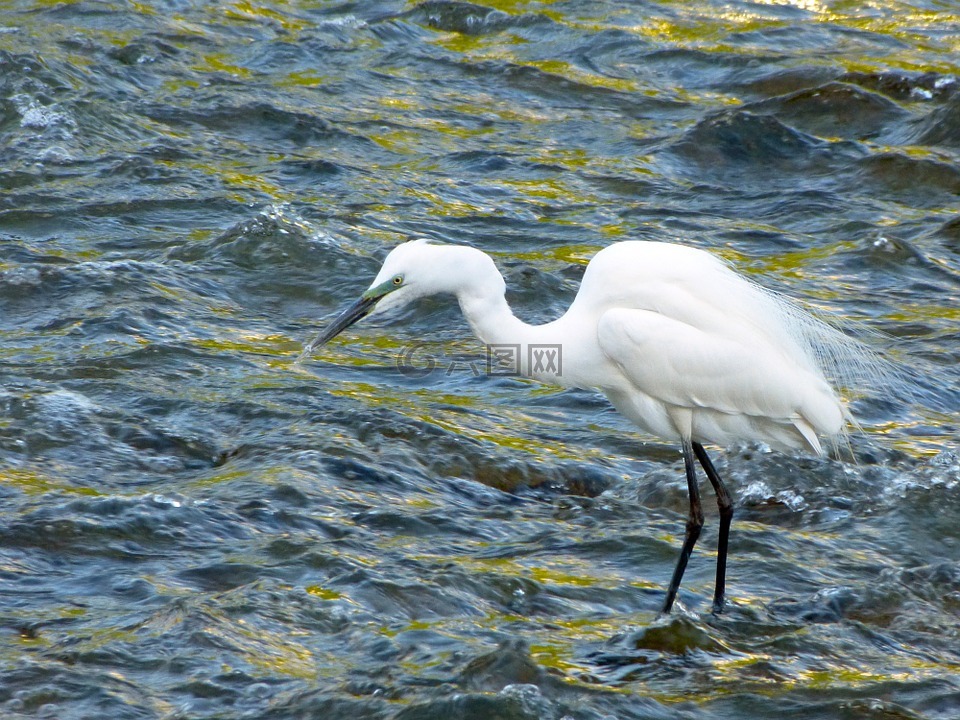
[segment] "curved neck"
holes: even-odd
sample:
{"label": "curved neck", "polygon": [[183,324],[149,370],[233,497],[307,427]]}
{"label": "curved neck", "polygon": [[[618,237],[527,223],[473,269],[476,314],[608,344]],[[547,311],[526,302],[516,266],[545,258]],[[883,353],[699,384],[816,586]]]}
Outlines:
{"label": "curved neck", "polygon": [[488,286],[490,290],[487,294],[477,294],[466,291],[458,292],[457,297],[463,314],[477,338],[489,346],[494,345],[521,344],[528,341],[536,328],[523,322],[514,315],[502,292],[498,293]]}
{"label": "curved neck", "polygon": [[440,246],[433,250],[435,261],[431,263],[432,279],[430,286],[431,292],[450,292],[457,297],[461,310],[476,337],[486,344],[488,361],[500,367],[503,374],[518,374],[561,385],[571,384],[566,376],[561,376],[561,360],[563,332],[563,319],[542,325],[529,325],[514,315],[505,298],[506,285],[502,276],[491,258],[481,251],[463,246]]}
{"label": "curved neck", "polygon": [[432,268],[434,273],[433,291],[450,292],[457,297],[461,310],[474,333],[481,341],[489,345],[526,342],[534,328],[515,317],[505,298],[506,285],[502,275],[489,255],[479,250],[466,246],[451,246],[442,245],[431,248],[436,258]]}

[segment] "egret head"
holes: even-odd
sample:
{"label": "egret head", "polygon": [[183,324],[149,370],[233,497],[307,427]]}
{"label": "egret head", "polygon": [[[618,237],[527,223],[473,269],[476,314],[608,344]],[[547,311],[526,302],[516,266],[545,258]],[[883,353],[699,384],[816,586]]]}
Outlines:
{"label": "egret head", "polygon": [[417,239],[398,246],[388,254],[377,276],[362,296],[333,321],[304,351],[305,355],[334,338],[349,327],[366,316],[401,307],[422,296],[442,291],[435,279],[437,267],[431,252],[442,246],[432,245],[425,239]]}

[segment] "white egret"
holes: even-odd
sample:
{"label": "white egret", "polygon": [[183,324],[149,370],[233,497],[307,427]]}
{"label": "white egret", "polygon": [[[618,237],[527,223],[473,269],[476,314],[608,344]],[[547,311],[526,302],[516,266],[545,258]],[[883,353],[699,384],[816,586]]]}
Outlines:
{"label": "white egret", "polygon": [[533,327],[515,317],[505,299],[505,281],[489,255],[470,247],[431,243],[423,239],[404,243],[390,252],[370,287],[303,351],[305,356],[365,316],[404,305],[420,297],[441,293],[454,295],[476,336],[490,347],[513,348],[521,374],[563,386],[599,389],[624,416],[645,431],[682,446],[690,506],[683,546],[662,609],[671,611],[687,562],[704,524],[694,459],[700,463],[716,493],[720,517],[714,612],[723,611],[727,546],[733,508],[731,497],[702,444],[727,445],[737,441],[759,441],[781,450],[801,449],[822,455],[821,436],[835,444],[853,418],[832,381],[873,380],[874,358],[866,347],[782,297],[747,280],[710,253],[683,245],[640,241],[620,242],[599,251],[588,264],[577,296],[565,314],[553,322]]}

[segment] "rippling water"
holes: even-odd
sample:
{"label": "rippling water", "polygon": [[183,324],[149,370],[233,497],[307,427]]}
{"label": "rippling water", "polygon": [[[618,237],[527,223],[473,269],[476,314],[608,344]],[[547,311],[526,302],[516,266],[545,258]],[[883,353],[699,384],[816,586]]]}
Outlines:
{"label": "rippling water", "polygon": [[[451,2],[12,2],[0,12],[0,697],[4,718],[549,718],[955,718],[960,716],[960,459],[958,452],[960,276],[960,15],[950,2]],[[565,308],[593,251],[621,238],[662,238],[714,250],[760,282],[886,334],[878,339],[919,379],[915,402],[872,396],[855,402],[865,431],[854,438],[857,462],[784,456],[746,445],[716,453],[737,501],[726,614],[709,615],[717,522],[712,506],[673,617],[656,618],[684,530],[686,495],[678,449],[638,434],[599,397],[485,374],[483,351],[449,301],[426,301],[396,326],[360,325],[298,367],[302,344],[369,283],[387,249],[412,235],[469,243],[496,255],[519,315],[532,322],[553,319]]]}

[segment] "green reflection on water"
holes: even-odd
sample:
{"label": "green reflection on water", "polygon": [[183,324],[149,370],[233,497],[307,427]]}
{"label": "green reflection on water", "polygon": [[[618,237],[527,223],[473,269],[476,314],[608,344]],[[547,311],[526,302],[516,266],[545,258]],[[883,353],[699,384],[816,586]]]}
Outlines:
{"label": "green reflection on water", "polygon": [[38,471],[12,468],[0,469],[0,484],[17,488],[28,495],[41,495],[53,492],[94,497],[100,496],[103,494],[91,487],[73,485],[68,482],[51,477]]}

